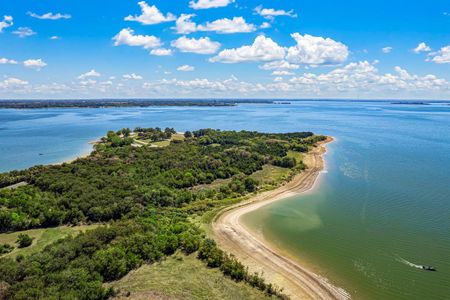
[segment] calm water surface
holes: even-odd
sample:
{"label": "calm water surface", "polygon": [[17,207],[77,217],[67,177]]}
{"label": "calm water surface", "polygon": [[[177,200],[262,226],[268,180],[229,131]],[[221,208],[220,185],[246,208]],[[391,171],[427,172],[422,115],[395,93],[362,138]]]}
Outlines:
{"label": "calm water surface", "polygon": [[[171,126],[180,131],[209,127],[224,129],[243,129],[278,132],[308,130],[335,137],[336,141],[330,145],[326,156],[327,172],[321,175],[320,183],[313,191],[269,205],[244,217],[244,222],[290,255],[349,291],[355,299],[450,299],[450,107],[446,104],[420,105],[395,105],[385,102],[343,102],[302,101],[287,105],[240,105],[236,107],[217,107],[205,108],[181,107],[23,110],[0,110],[0,171],[25,168],[37,164],[56,163],[90,151],[89,142],[105,134],[107,130],[129,127]],[[416,264],[424,264],[437,266],[438,272],[426,272],[408,265],[406,261]]]}

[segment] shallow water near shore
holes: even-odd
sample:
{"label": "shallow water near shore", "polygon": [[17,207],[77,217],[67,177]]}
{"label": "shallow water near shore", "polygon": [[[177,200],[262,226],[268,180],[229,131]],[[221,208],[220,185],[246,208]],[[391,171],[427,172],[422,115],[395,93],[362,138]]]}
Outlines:
{"label": "shallow water near shore", "polygon": [[[0,171],[25,168],[37,164],[55,163],[78,156],[90,149],[88,142],[97,139],[108,131],[128,127],[170,126],[180,131],[209,127],[213,128],[281,132],[307,130],[336,137],[335,141],[327,146],[326,169],[315,188],[310,192],[271,204],[244,216],[245,224],[261,232],[265,238],[314,270],[350,292],[354,299],[448,299],[450,292],[450,108],[447,104],[419,105],[393,105],[387,102],[300,101],[287,105],[254,104],[231,107],[175,107],[21,110],[0,110]],[[437,267],[437,272],[424,271],[405,262],[415,265],[431,265]]]}

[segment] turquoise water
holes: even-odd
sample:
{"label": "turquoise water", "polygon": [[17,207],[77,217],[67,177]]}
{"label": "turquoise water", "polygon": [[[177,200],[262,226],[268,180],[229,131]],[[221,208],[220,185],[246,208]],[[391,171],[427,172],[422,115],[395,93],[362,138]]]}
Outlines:
{"label": "turquoise water", "polygon": [[[287,105],[240,105],[236,107],[186,108],[135,108],[12,110],[0,110],[0,171],[29,167],[35,164],[55,163],[78,155],[89,150],[88,142],[102,136],[107,130],[139,126],[175,127],[179,131],[208,127],[226,129],[244,129],[279,132],[307,130],[336,137],[336,141],[330,145],[327,157],[327,173],[322,174],[319,186],[305,195],[278,202],[245,216],[244,221],[264,234],[270,241],[349,291],[355,299],[449,299],[450,291],[450,108],[447,104],[420,105],[393,105],[387,102],[302,101]],[[406,264],[404,260],[417,264],[428,264],[437,267],[438,272],[426,272]]]}

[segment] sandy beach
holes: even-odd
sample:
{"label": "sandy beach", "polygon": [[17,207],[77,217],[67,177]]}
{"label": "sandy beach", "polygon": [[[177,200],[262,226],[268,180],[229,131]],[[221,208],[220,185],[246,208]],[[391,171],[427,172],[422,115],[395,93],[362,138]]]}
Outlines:
{"label": "sandy beach", "polygon": [[259,194],[248,200],[228,208],[216,217],[212,225],[215,238],[220,248],[232,254],[248,267],[249,271],[262,273],[265,279],[283,289],[283,293],[287,295],[292,299],[350,299],[349,294],[343,289],[333,285],[324,278],[308,270],[297,262],[282,254],[259,234],[245,227],[240,221],[241,216],[276,201],[308,191],[312,188],[324,166],[323,155],[326,151],[326,144],[333,141],[329,138],[305,155],[304,159],[307,169],[294,177],[290,182],[274,190]]}

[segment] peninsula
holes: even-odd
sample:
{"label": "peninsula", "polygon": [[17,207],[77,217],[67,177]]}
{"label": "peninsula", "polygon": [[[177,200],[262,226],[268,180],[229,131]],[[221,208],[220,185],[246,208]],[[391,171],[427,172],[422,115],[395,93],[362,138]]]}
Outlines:
{"label": "peninsula", "polygon": [[[315,298],[345,298],[345,293],[286,257],[282,256],[266,242],[239,223],[239,216],[260,206],[310,188],[323,164],[321,157],[328,138],[308,132],[278,133],[263,133],[247,131],[224,131],[209,129],[178,133],[172,128],[125,128],[116,132],[110,131],[94,146],[94,150],[90,155],[68,163],[46,166],[36,166],[26,170],[0,174],[0,265],[0,293],[7,299],[19,299],[31,296],[38,299],[66,297],[92,299],[131,297],[136,300],[148,296],[199,299],[264,299],[269,298],[294,299],[300,295]],[[257,247],[264,258],[254,255],[249,260],[244,256],[252,245]],[[162,272],[177,280],[161,280]],[[180,268],[188,270],[194,266],[197,271],[179,273]],[[274,273],[280,273],[284,279],[275,278]],[[210,286],[206,292],[202,286],[206,284]],[[213,219],[213,233],[209,230]]]}

